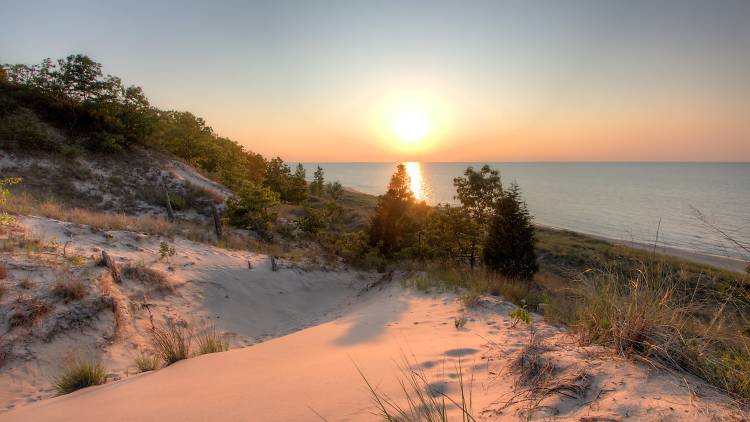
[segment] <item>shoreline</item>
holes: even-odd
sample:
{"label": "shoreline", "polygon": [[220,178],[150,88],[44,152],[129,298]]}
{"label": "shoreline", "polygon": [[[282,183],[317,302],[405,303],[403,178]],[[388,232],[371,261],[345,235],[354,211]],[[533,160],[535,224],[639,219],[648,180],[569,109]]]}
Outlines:
{"label": "shoreline", "polygon": [[701,264],[712,266],[724,270],[744,274],[746,269],[750,263],[744,260],[728,257],[714,255],[662,245],[655,245],[632,241],[613,238],[576,231],[558,227],[543,225],[537,225],[537,227],[549,230],[574,233],[594,239],[599,240],[613,244],[632,248],[645,251],[654,251],[658,254],[686,260]]}

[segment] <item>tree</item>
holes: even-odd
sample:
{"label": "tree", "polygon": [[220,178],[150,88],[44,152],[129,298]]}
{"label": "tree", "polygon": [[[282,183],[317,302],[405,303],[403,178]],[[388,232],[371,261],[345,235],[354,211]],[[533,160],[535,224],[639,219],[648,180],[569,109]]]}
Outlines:
{"label": "tree", "polygon": [[258,185],[251,182],[246,182],[239,192],[228,199],[224,213],[225,220],[231,225],[256,232],[262,237],[270,240],[270,223],[274,220],[274,216],[269,213],[268,209],[279,203],[279,195],[266,186]]}
{"label": "tree", "polygon": [[509,278],[525,280],[530,280],[538,270],[538,265],[534,248],[535,237],[532,219],[525,204],[522,200],[520,190],[517,184],[513,183],[500,200],[496,203],[494,216],[491,220],[485,245],[483,251],[483,262],[491,269]]}
{"label": "tree", "polygon": [[302,164],[300,162],[296,168],[294,173],[291,178],[288,185],[288,190],[286,194],[288,201],[296,204],[304,202],[308,197],[308,190],[306,180],[306,172]]}
{"label": "tree", "polygon": [[343,192],[343,187],[339,181],[336,181],[332,183],[329,182],[326,186],[326,192],[332,200],[336,201],[342,196]]}
{"label": "tree", "polygon": [[441,260],[452,260],[470,263],[477,258],[477,249],[474,245],[474,239],[479,238],[480,225],[466,213],[463,207],[452,207],[448,205],[438,205],[430,215],[426,223],[424,230],[423,242],[425,246],[424,251],[425,257]]}
{"label": "tree", "polygon": [[370,226],[369,241],[371,246],[378,247],[383,255],[389,257],[410,247],[418,246],[418,233],[420,229],[420,224],[424,222],[425,215],[428,211],[428,207],[423,203],[417,204],[410,188],[410,178],[403,164],[399,164],[396,171],[392,176],[387,192],[378,197],[378,202]]}
{"label": "tree", "polygon": [[466,209],[469,214],[481,224],[486,224],[493,212],[499,199],[503,196],[503,189],[500,176],[498,170],[492,170],[486,163],[479,171],[475,171],[471,166],[466,169],[464,173],[465,177],[456,177],[453,181],[457,194],[454,198],[459,200]]}
{"label": "tree", "polygon": [[492,170],[486,163],[479,171],[475,171],[472,166],[466,169],[463,177],[454,178],[454,185],[458,194],[454,197],[461,202],[463,210],[471,219],[471,229],[467,232],[470,236],[462,246],[466,251],[471,268],[473,269],[480,254],[480,248],[483,243],[489,220],[493,214],[497,204],[504,194],[500,176],[498,170]]}
{"label": "tree", "polygon": [[318,165],[316,169],[313,176],[313,180],[310,184],[310,191],[313,195],[317,196],[321,196],[323,192],[325,182],[324,177],[324,173],[323,169]]}

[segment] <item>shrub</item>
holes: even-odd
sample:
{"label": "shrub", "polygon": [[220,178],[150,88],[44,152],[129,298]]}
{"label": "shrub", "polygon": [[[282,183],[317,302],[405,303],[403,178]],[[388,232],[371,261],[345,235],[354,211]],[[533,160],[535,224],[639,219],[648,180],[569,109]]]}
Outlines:
{"label": "shrub", "polygon": [[259,235],[264,236],[268,234],[270,223],[275,219],[275,215],[268,213],[269,208],[279,203],[280,198],[279,194],[266,186],[262,186],[248,182],[243,187],[236,195],[231,197],[227,200],[226,207],[223,214],[226,221],[231,225],[258,233]]}
{"label": "shrub", "polygon": [[190,329],[178,325],[170,320],[165,326],[155,327],[150,330],[151,343],[156,355],[167,365],[172,364],[180,360],[186,359],[190,357],[190,351],[192,340],[192,333]]}
{"label": "shrub", "polygon": [[159,357],[151,355],[139,354],[134,360],[134,364],[137,369],[139,373],[157,370],[160,366]]}
{"label": "shrub", "polygon": [[48,313],[51,309],[49,304],[35,297],[25,296],[19,296],[16,300],[13,306],[13,313],[10,315],[9,322],[10,327],[19,327],[23,326],[27,327],[32,325]]}
{"label": "shrub", "polygon": [[69,280],[57,280],[53,288],[52,292],[54,295],[65,300],[80,300],[88,294],[88,290],[85,284],[78,280],[73,281]]}
{"label": "shrub", "polygon": [[45,150],[52,151],[58,151],[61,145],[64,141],[64,137],[58,133],[55,129],[39,119],[34,112],[21,106],[20,108],[0,119],[0,136],[10,141],[15,141],[20,148]]}
{"label": "shrub", "polygon": [[168,243],[164,241],[161,241],[159,247],[159,251],[160,259],[162,260],[167,259],[175,255],[176,253],[175,249],[174,247],[170,247]]}
{"label": "shrub", "polygon": [[230,345],[223,339],[221,334],[216,329],[213,325],[204,330],[201,334],[197,336],[197,347],[198,349],[196,353],[198,355],[228,351]]}
{"label": "shrub", "polygon": [[106,381],[106,372],[104,368],[100,363],[80,358],[76,358],[64,366],[63,370],[61,375],[54,379],[53,383],[58,395],[64,395],[86,387],[104,384]]}
{"label": "shrub", "polygon": [[512,311],[508,313],[508,316],[512,318],[513,326],[514,326],[521,321],[527,324],[531,324],[531,318],[528,312],[525,307],[519,307]]}
{"label": "shrub", "polygon": [[187,208],[187,203],[185,199],[180,195],[173,193],[169,193],[169,199],[172,206],[174,210],[178,211],[183,210]]}
{"label": "shrub", "polygon": [[524,202],[520,199],[520,189],[514,183],[497,203],[494,215],[490,223],[487,239],[483,251],[483,261],[491,269],[508,278],[530,280],[539,269],[534,248],[534,230],[531,217]]}

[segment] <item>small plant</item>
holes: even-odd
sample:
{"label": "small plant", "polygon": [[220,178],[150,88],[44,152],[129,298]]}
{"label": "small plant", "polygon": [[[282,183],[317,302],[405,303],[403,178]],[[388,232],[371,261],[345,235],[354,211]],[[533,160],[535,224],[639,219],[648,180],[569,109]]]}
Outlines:
{"label": "small plant", "polygon": [[156,354],[166,365],[170,365],[180,360],[186,359],[190,357],[190,350],[193,336],[191,330],[186,327],[181,326],[170,321],[164,327],[153,327],[150,331],[152,347]]}
{"label": "small plant", "polygon": [[106,381],[106,371],[100,363],[88,360],[78,357],[65,365],[61,375],[54,379],[53,383],[58,395],[64,395],[86,387],[104,384]]}
{"label": "small plant", "polygon": [[196,355],[200,355],[227,351],[229,348],[229,344],[223,339],[221,335],[214,326],[210,326],[197,336],[197,349]]}
{"label": "small plant", "polygon": [[0,180],[0,225],[6,225],[14,223],[14,218],[5,212],[4,208],[7,204],[7,198],[11,195],[7,187],[13,185],[17,184],[21,182],[21,178],[4,178]]}
{"label": "small plant", "polygon": [[472,411],[472,393],[473,375],[467,387],[460,361],[455,367],[459,387],[460,397],[453,398],[445,394],[442,389],[429,380],[423,369],[413,369],[419,366],[411,363],[404,357],[399,367],[401,374],[399,381],[404,397],[400,399],[393,398],[382,392],[372,385],[359,367],[354,363],[357,370],[368,388],[372,402],[375,408],[374,414],[386,421],[395,422],[448,421],[448,414],[449,408],[454,408],[460,412],[462,422],[475,421]]}
{"label": "small plant", "polygon": [[0,263],[0,280],[4,280],[8,275],[7,267],[4,263]]}
{"label": "small plant", "polygon": [[49,312],[51,308],[49,304],[34,297],[24,296],[19,296],[16,300],[13,306],[13,312],[10,317],[9,320],[10,327],[28,327],[32,325]]}
{"label": "small plant", "polygon": [[28,278],[23,278],[18,284],[18,285],[21,289],[28,290],[32,288],[33,286],[33,282]]}
{"label": "small plant", "polygon": [[524,303],[523,307],[519,307],[512,311],[508,313],[508,316],[512,318],[513,322],[512,326],[517,326],[518,322],[522,321],[527,324],[531,324],[531,318],[529,313],[526,308],[526,306]]}
{"label": "small plant", "polygon": [[170,246],[167,242],[163,241],[161,243],[160,241],[159,252],[160,258],[161,260],[168,259],[176,254],[175,248]]}
{"label": "small plant", "polygon": [[65,300],[79,300],[83,298],[88,294],[88,290],[85,284],[78,280],[73,281],[69,280],[58,280],[53,287],[52,292],[55,296]]}
{"label": "small plant", "polygon": [[456,329],[460,329],[464,327],[468,320],[465,316],[461,316],[454,319],[454,324]]}
{"label": "small plant", "polygon": [[159,357],[153,355],[139,354],[134,360],[134,364],[137,369],[139,373],[153,371],[159,368],[160,364]]}

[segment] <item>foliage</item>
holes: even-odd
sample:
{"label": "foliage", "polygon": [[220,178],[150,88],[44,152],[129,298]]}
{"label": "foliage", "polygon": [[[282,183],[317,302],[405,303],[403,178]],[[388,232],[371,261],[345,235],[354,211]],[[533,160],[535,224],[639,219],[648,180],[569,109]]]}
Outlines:
{"label": "foliage", "polygon": [[272,190],[278,193],[281,201],[297,204],[302,202],[307,199],[308,193],[305,178],[305,172],[304,168],[300,163],[293,174],[290,168],[281,158],[277,157],[268,162],[265,174],[265,184]]}
{"label": "foliage", "polygon": [[66,364],[61,375],[54,379],[54,386],[59,396],[60,395],[68,394],[77,390],[91,386],[100,385],[106,383],[106,370],[100,363],[88,360],[79,357]]}
{"label": "foliage", "polygon": [[401,252],[410,252],[417,248],[417,255],[421,246],[419,242],[419,232],[429,210],[424,202],[418,204],[410,188],[410,179],[404,164],[398,164],[396,172],[392,176],[387,192],[379,197],[374,216],[371,222],[369,237],[370,245],[378,248],[385,257],[392,257]]}
{"label": "foliage", "polygon": [[525,306],[523,307],[519,307],[514,310],[508,313],[508,316],[512,318],[514,325],[521,321],[527,324],[531,324],[531,318]]}
{"label": "foliage", "polygon": [[10,191],[6,187],[17,184],[21,182],[21,178],[4,178],[0,180],[0,226],[9,224],[13,223],[14,220],[5,210],[7,206],[7,202],[10,195]]}
{"label": "foliage", "polygon": [[174,247],[169,245],[166,241],[161,241],[159,247],[159,252],[160,258],[161,260],[168,259],[176,254],[176,251]]}
{"label": "foliage", "polygon": [[343,193],[343,188],[339,181],[333,181],[335,182],[330,182],[326,184],[325,189],[327,194],[332,200],[336,201],[340,198]]}
{"label": "foliage", "polygon": [[492,170],[486,163],[479,171],[475,171],[471,166],[466,169],[464,173],[464,177],[456,177],[453,182],[457,193],[455,199],[458,199],[471,217],[480,224],[486,224],[494,212],[497,203],[503,196],[503,188],[498,170]]}
{"label": "foliage", "polygon": [[329,221],[324,210],[320,210],[305,206],[303,209],[303,213],[301,217],[297,218],[294,223],[304,234],[311,236],[315,236],[329,225]]}
{"label": "foliage", "polygon": [[524,203],[521,199],[519,187],[514,183],[510,188],[496,204],[495,214],[491,221],[487,238],[483,251],[483,261],[490,269],[494,270],[508,278],[530,280],[539,269],[534,248],[534,228],[532,224],[532,219]]}
{"label": "foliage", "polygon": [[324,173],[323,169],[318,165],[315,172],[314,171],[313,180],[309,186],[311,194],[317,196],[321,196],[323,192],[324,186],[325,184]]}
{"label": "foliage", "polygon": [[426,223],[424,230],[424,256],[435,260],[450,260],[460,263],[465,262],[470,264],[478,257],[476,243],[481,236],[482,226],[467,213],[463,207],[454,207],[447,205],[438,205],[434,209]]}
{"label": "foliage", "polygon": [[264,237],[269,236],[270,224],[276,217],[269,213],[268,209],[279,203],[280,195],[266,186],[258,185],[248,181],[239,192],[228,199],[224,213],[225,220],[231,225],[253,231]]}

